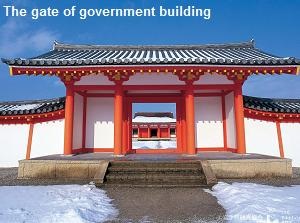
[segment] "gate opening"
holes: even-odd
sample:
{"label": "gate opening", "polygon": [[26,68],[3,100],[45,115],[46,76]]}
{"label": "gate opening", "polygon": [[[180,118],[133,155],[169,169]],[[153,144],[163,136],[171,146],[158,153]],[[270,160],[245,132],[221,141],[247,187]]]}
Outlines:
{"label": "gate opening", "polygon": [[147,149],[177,149],[176,123],[177,123],[176,116],[176,103],[132,103],[132,141],[132,149],[138,150]]}

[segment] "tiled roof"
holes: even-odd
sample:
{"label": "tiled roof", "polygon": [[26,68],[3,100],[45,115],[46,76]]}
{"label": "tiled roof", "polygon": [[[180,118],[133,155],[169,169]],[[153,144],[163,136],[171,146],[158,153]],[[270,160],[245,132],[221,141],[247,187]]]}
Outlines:
{"label": "tiled roof", "polygon": [[249,42],[225,44],[191,45],[160,45],[154,46],[150,45],[140,46],[113,46],[91,45],[75,45],[63,44],[55,42],[53,50],[39,56],[27,59],[18,58],[14,59],[2,59],[3,62],[10,65],[23,66],[58,66],[111,65],[121,65],[164,64],[183,64],[226,65],[254,65],[258,66],[263,65],[296,65],[300,64],[299,60],[292,57],[281,57],[275,56],[254,47],[254,41]]}
{"label": "tiled roof", "polygon": [[60,98],[52,99],[40,100],[24,101],[4,102],[0,102],[0,116],[24,115],[29,114],[40,114],[64,109],[65,103],[65,99],[66,98],[62,97]]}
{"label": "tiled roof", "polygon": [[[60,97],[62,98],[53,99],[26,101],[4,102],[0,102],[0,116],[22,115],[31,114],[40,114],[60,110],[64,109],[65,103],[65,97]],[[300,113],[300,99],[275,99],[252,97],[248,96],[244,96],[244,107],[250,109],[261,111],[279,113]],[[143,116],[148,116],[147,113],[137,113],[139,114],[143,114]]]}
{"label": "tiled roof", "polygon": [[135,112],[134,114],[134,118],[138,116],[149,117],[165,117],[174,118],[174,116],[172,112]]}
{"label": "tiled roof", "polygon": [[300,99],[280,99],[260,98],[256,97],[244,96],[244,107],[247,108],[255,110],[263,111],[267,112],[284,113],[300,113]]}

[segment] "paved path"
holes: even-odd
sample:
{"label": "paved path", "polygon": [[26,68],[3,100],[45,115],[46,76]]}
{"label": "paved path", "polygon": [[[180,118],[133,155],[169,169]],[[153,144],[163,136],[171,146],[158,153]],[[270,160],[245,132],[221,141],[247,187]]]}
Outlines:
{"label": "paved path", "polygon": [[115,187],[105,188],[110,198],[114,199],[113,202],[120,211],[118,220],[113,222],[224,222],[225,211],[217,202],[216,198],[207,193],[201,188],[137,188]]}

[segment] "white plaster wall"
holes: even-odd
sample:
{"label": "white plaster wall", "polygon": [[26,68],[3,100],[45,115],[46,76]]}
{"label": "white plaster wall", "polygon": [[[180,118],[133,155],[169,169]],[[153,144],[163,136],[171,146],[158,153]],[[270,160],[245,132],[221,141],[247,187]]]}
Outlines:
{"label": "white plaster wall", "polygon": [[235,124],[234,105],[234,94],[232,93],[230,93],[225,96],[225,105],[226,123],[227,141],[227,147],[230,148],[235,149],[236,147],[236,129]]}
{"label": "white plaster wall", "polygon": [[25,124],[23,125],[20,124],[16,125],[0,125],[0,167],[17,167],[18,165],[18,160],[21,160],[26,158],[26,154],[28,138],[29,130],[29,125]]}
{"label": "white plaster wall", "polygon": [[114,98],[87,98],[87,118],[86,141],[86,148],[114,148]]}
{"label": "white plaster wall", "polygon": [[100,75],[90,75],[81,77],[80,81],[75,82],[75,85],[114,85],[114,82],[110,81],[109,80],[107,77],[102,74],[98,74]]}
{"label": "white plaster wall", "polygon": [[284,154],[286,158],[288,158],[292,159],[293,166],[300,167],[300,136],[299,138],[300,130],[300,123],[282,123],[280,124],[281,128],[281,132],[283,144]]}
{"label": "white plaster wall", "polygon": [[142,73],[136,73],[136,74],[130,77],[128,81],[124,82],[124,85],[185,85],[185,83],[184,82],[179,80],[178,77],[179,76],[174,75],[171,73],[146,73],[140,74]]}
{"label": "white plaster wall", "polygon": [[31,152],[30,158],[31,157],[32,158],[49,155],[56,154],[63,154],[64,146],[64,119],[60,119],[60,120],[38,123],[34,124],[33,133]]}
{"label": "white plaster wall", "polygon": [[77,94],[75,94],[74,101],[74,113],[73,132],[73,149],[78,149],[82,147],[82,133],[83,121],[83,98],[81,95]]}
{"label": "white plaster wall", "polygon": [[221,97],[195,97],[195,114],[196,146],[197,148],[220,147],[224,147],[223,133],[223,129],[222,110]]}
{"label": "white plaster wall", "polygon": [[200,76],[199,80],[195,81],[194,83],[195,85],[200,84],[214,84],[212,85],[219,84],[233,84],[233,81],[226,79],[228,78],[224,75],[212,74],[205,74]]}
{"label": "white plaster wall", "polygon": [[246,147],[246,152],[249,153],[255,153],[268,155],[275,156],[280,156],[278,140],[277,134],[276,123],[274,122],[270,122],[245,118],[245,125]]}

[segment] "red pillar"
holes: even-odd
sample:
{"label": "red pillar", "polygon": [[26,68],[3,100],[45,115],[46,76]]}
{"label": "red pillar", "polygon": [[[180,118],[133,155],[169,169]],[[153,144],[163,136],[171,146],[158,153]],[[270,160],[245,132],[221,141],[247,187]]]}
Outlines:
{"label": "red pillar", "polygon": [[33,135],[34,123],[30,123],[29,128],[28,141],[27,145],[26,158],[28,161],[30,158],[31,153],[32,141]]}
{"label": "red pillar", "polygon": [[186,116],[185,114],[186,120],[186,135],[187,143],[186,141],[187,150],[187,154],[194,155],[192,154],[196,154],[195,141],[195,127],[194,108],[194,92],[193,87],[191,83],[189,83],[185,92],[185,100]]}
{"label": "red pillar", "polygon": [[72,154],[73,138],[73,129],[74,109],[74,96],[73,83],[66,83],[66,92],[65,111],[65,120],[64,139],[64,155],[68,155]]}
{"label": "red pillar", "polygon": [[123,110],[123,117],[122,124],[123,128],[122,137],[122,154],[126,154],[128,150],[128,139],[131,137],[133,137],[132,131],[129,132],[129,118],[127,114],[128,114],[128,104],[125,98],[123,96],[123,105],[124,103]]}
{"label": "red pillar", "polygon": [[117,83],[116,86],[114,101],[114,155],[122,155],[122,132],[123,112],[123,91],[121,83]]}
{"label": "red pillar", "polygon": [[185,97],[183,101],[182,99],[182,109],[181,126],[182,130],[181,131],[181,136],[182,140],[181,145],[181,150],[183,153],[187,153],[187,138],[186,121],[186,116],[185,101]]}
{"label": "red pillar", "polygon": [[246,153],[245,134],[244,119],[243,94],[242,96],[242,83],[237,83],[235,84],[234,95],[234,104],[236,133],[236,139],[237,153],[244,154]]}
{"label": "red pillar", "polygon": [[280,155],[281,158],[284,158],[284,151],[282,138],[281,129],[280,122],[278,121],[276,121],[276,125],[278,140]]}

